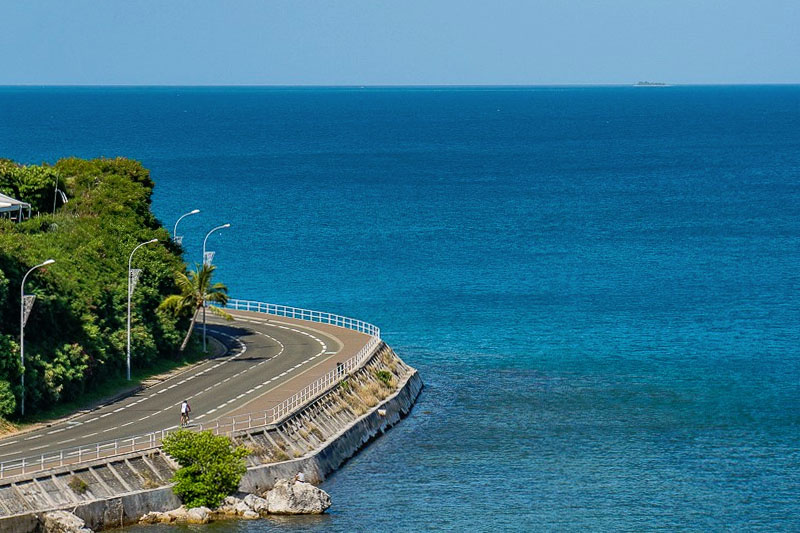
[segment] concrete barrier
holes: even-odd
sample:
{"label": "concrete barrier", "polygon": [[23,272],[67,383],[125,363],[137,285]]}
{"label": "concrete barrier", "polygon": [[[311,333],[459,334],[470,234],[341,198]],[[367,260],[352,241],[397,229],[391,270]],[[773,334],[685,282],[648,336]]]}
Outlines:
{"label": "concrete barrier", "polygon": [[[409,413],[422,389],[423,383],[417,371],[406,365],[387,345],[382,345],[360,369],[346,378],[353,381],[351,395],[355,395],[355,386],[368,387],[375,382],[380,371],[385,370],[397,379],[395,391],[362,414],[356,409],[346,408],[336,388],[308,404],[276,426],[254,432],[243,432],[233,437],[240,443],[263,443],[265,448],[250,458],[250,464],[240,483],[240,491],[258,493],[271,489],[277,479],[291,478],[299,471],[304,472],[307,481],[319,483],[372,440],[383,433]],[[177,467],[168,456],[152,451],[140,457],[136,454],[83,467],[78,471],[47,472],[41,475],[40,481],[35,478],[6,485],[6,493],[0,486],[0,508],[10,508],[13,502],[2,499],[16,498],[24,512],[0,517],[0,533],[38,533],[41,527],[39,515],[48,510],[67,509],[85,521],[87,526],[95,530],[118,527],[134,523],[150,511],[168,511],[181,505],[170,485],[144,489],[152,479],[162,484]],[[66,476],[77,476],[89,484],[88,494],[78,495],[68,490],[53,492],[66,484]],[[275,452],[285,454],[289,450],[298,457],[275,461]],[[54,500],[67,496],[72,499],[59,504]]]}

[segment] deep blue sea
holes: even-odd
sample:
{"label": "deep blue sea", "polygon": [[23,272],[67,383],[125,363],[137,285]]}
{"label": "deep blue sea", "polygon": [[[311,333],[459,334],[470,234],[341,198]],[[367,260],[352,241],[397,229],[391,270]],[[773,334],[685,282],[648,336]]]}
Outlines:
{"label": "deep blue sea", "polygon": [[[154,211],[167,227],[193,207],[203,212],[180,223],[189,261],[200,261],[202,239],[210,228],[230,221],[232,228],[212,234],[207,245],[232,296],[331,311],[377,323],[400,356],[420,370],[426,387],[411,416],[360,453],[323,484],[335,503],[327,516],[212,525],[191,531],[253,533],[315,531],[626,531],[659,530],[800,531],[800,86],[740,87],[348,88],[0,88],[0,156],[27,163],[51,162],[63,156],[124,156],[141,160],[155,178]],[[127,531],[167,532],[184,529],[149,527]]]}

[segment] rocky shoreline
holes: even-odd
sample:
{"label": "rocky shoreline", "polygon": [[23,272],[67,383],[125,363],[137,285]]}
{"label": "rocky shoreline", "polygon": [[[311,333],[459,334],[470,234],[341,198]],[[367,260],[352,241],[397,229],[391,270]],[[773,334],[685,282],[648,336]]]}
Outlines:
{"label": "rocky shoreline", "polygon": [[[416,370],[408,366],[386,345],[382,345],[365,365],[348,377],[346,387],[339,387],[317,398],[277,425],[235,435],[236,444],[252,446],[253,454],[248,457],[248,469],[240,482],[238,498],[244,500],[248,493],[261,499],[277,486],[278,480],[293,478],[299,472],[304,472],[305,480],[318,484],[367,444],[384,433],[410,412],[423,387],[422,381]],[[179,466],[166,455],[157,450],[143,454],[138,452],[88,464],[79,470],[52,471],[28,480],[14,480],[0,495],[6,504],[17,502],[25,511],[9,516],[0,516],[0,533],[40,533],[44,530],[62,533],[96,531],[118,528],[137,523],[145,516],[154,512],[170,512],[179,508],[181,503],[168,481]],[[68,513],[81,520],[68,529],[43,530],[46,516],[53,513]],[[369,392],[384,369],[394,376],[393,393],[378,397]],[[65,483],[71,476],[79,476],[89,486],[85,494],[79,495],[68,489],[52,492],[46,489]],[[244,508],[239,515],[211,513],[209,519],[244,518]],[[66,498],[73,500],[54,509],[50,500]],[[112,490],[122,478],[127,486],[126,492]],[[147,486],[146,480],[157,481],[158,487]],[[277,508],[271,513],[266,514],[286,513]]]}
{"label": "rocky shoreline", "polygon": [[[210,522],[227,519],[240,519],[253,520],[273,515],[323,514],[331,505],[331,498],[325,491],[309,483],[290,480],[278,480],[272,489],[264,492],[261,496],[254,494],[241,494],[237,496],[228,496],[217,509],[203,507],[187,508],[183,506],[164,512],[153,511],[146,514],[139,520],[139,524],[206,524]],[[94,533],[81,518],[67,511],[46,512],[43,517],[43,529],[45,533]]]}

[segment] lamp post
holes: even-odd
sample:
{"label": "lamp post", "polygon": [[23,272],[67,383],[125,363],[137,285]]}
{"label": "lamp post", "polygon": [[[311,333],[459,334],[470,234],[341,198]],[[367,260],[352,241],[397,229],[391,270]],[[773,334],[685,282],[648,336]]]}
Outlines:
{"label": "lamp post", "polygon": [[22,370],[21,371],[21,386],[22,390],[21,397],[21,415],[24,416],[25,398],[25,390],[24,377],[25,373],[24,354],[24,330],[26,315],[26,309],[24,289],[25,282],[29,274],[38,268],[49,265],[56,261],[52,259],[49,259],[44,262],[33,267],[27,271],[22,280],[20,292],[21,296],[20,313],[20,357]]}
{"label": "lamp post", "polygon": [[180,245],[181,244],[178,238],[177,234],[177,230],[178,224],[184,217],[196,214],[197,214],[201,211],[199,209],[195,209],[183,215],[176,221],[173,232],[173,239],[176,243]]}
{"label": "lamp post", "polygon": [[203,243],[203,255],[202,260],[203,264],[206,264],[206,243],[209,236],[214,232],[221,229],[229,228],[231,224],[227,223],[216,227],[210,230],[205,237]]}
{"label": "lamp post", "polygon": [[[216,227],[209,231],[206,236],[203,243],[203,264],[206,265],[206,243],[209,236],[215,231],[226,228],[230,228],[230,223],[226,223],[226,224]],[[203,350],[205,354],[207,352],[206,335],[206,314],[205,309],[206,305],[204,300],[203,303]]]}
{"label": "lamp post", "polygon": [[143,246],[158,242],[158,239],[154,239],[141,243],[134,248],[129,257],[128,270],[128,290],[127,313],[127,380],[130,381],[131,377],[131,308],[132,286],[132,273],[131,266],[134,253]]}

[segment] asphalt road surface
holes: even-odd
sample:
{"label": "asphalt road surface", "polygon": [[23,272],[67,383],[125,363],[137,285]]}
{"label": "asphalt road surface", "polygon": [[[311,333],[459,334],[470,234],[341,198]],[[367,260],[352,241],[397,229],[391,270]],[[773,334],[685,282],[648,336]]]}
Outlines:
{"label": "asphalt road surface", "polygon": [[360,349],[368,339],[366,335],[332,326],[255,313],[234,312],[235,322],[225,322],[215,318],[207,330],[230,348],[226,355],[206,361],[122,400],[61,421],[57,421],[29,432],[8,436],[0,441],[0,461],[11,461],[66,449],[129,437],[176,426],[180,420],[179,405],[184,400],[188,400],[192,409],[192,422],[206,422],[232,414],[266,409],[289,396]]}

